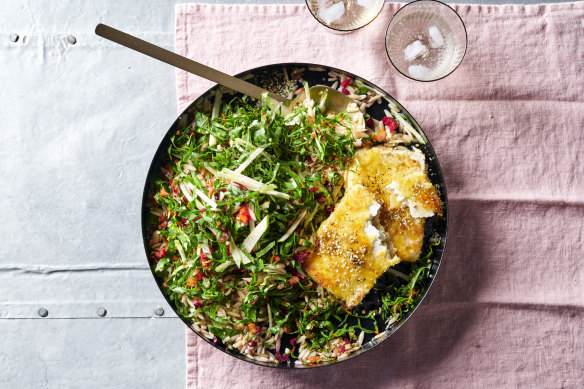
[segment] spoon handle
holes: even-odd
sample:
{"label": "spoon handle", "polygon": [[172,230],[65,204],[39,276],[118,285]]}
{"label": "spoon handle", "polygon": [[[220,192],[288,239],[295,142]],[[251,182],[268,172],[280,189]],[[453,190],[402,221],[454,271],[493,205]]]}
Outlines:
{"label": "spoon handle", "polygon": [[[98,24],[95,29],[95,33],[99,36],[154,58],[171,65],[189,72],[237,91],[256,99],[260,99],[261,95],[267,91],[259,87],[187,58],[118,30],[103,24]],[[281,96],[268,91],[270,97],[282,103],[286,103],[289,101]]]}

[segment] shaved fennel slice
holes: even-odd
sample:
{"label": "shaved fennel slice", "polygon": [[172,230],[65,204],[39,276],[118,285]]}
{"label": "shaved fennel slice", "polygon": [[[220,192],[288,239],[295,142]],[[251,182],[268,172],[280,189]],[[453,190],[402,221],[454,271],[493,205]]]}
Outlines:
{"label": "shaved fennel slice", "polygon": [[230,249],[232,257],[234,261],[238,268],[240,268],[241,263],[241,259],[240,255],[239,250],[233,239],[234,238],[230,238]]}
{"label": "shaved fennel slice", "polygon": [[194,193],[197,194],[203,201],[214,209],[217,209],[217,204],[210,198],[206,195],[200,190],[195,188]]}
{"label": "shaved fennel slice", "polygon": [[189,202],[192,202],[193,200],[193,198],[187,189],[184,183],[180,183],[179,186],[182,192]]}
{"label": "shaved fennel slice", "polygon": [[253,144],[240,138],[235,138],[233,142],[243,146],[254,147],[256,147]]}
{"label": "shaved fennel slice", "polygon": [[213,107],[212,112],[212,117],[213,119],[218,117],[220,112],[221,101],[223,93],[220,87],[215,91],[215,98]]}
{"label": "shaved fennel slice", "polygon": [[248,211],[252,221],[257,221],[257,217],[256,217],[254,204],[251,202],[250,201],[247,205]]}
{"label": "shaved fennel slice", "polygon": [[175,245],[178,251],[183,262],[186,263],[187,261],[187,259],[184,250],[180,241],[179,240],[175,240]]}
{"label": "shaved fennel slice", "polygon": [[215,268],[215,271],[220,272],[222,272],[230,266],[235,264],[234,261],[229,261],[229,260],[224,263],[219,265]]}
{"label": "shaved fennel slice", "polygon": [[[215,94],[215,98],[213,107],[212,112],[212,117],[213,119],[218,117],[219,115],[220,108],[222,97],[222,91],[220,87],[216,90]],[[217,144],[217,139],[213,136],[215,135],[210,134],[209,139],[209,146],[213,146]]]}
{"label": "shaved fennel slice", "polygon": [[214,176],[217,176],[217,171],[211,167],[207,166],[203,167],[208,171]]}
{"label": "shaved fennel slice", "polygon": [[426,144],[427,142],[417,130],[413,128],[413,127],[408,121],[404,119],[402,115],[396,112],[391,112],[395,114],[390,116],[396,118],[401,128],[407,132],[408,132],[413,135],[416,139],[416,140],[422,144]]}
{"label": "shaved fennel slice", "polygon": [[[246,187],[251,190],[255,191],[259,191],[263,185],[263,183],[242,174],[226,168],[224,168],[219,172],[217,172],[218,176],[238,183]],[[275,188],[272,185],[271,188]]]}
{"label": "shaved fennel slice", "polygon": [[295,220],[286,233],[279,239],[278,238],[278,242],[283,242],[290,237],[290,236],[295,230],[307,214],[307,211],[304,209]]}
{"label": "shaved fennel slice", "polygon": [[[186,188],[190,189],[194,194],[197,188],[191,183],[189,182],[185,182],[187,183],[184,183],[185,188]],[[193,199],[195,202],[196,207],[200,210],[201,209],[206,207],[198,200],[199,199],[193,197]]]}
{"label": "shaved fennel slice", "polygon": [[267,185],[249,177],[226,168],[224,168],[219,172],[217,172],[217,176],[222,178],[227,179],[240,184],[246,187],[250,190],[259,192],[265,194],[286,199],[290,199],[289,195],[281,192],[275,191],[275,185]]}
{"label": "shaved fennel slice", "polygon": [[249,202],[247,205],[248,212],[250,217],[249,224],[250,228],[250,232],[254,230],[256,226],[256,223],[257,219],[255,214],[255,210],[254,206],[252,202]]}
{"label": "shaved fennel slice", "polygon": [[266,231],[268,226],[268,216],[266,216],[246,238],[242,243],[242,247],[246,249],[247,251],[251,253],[253,249],[259,240]]}
{"label": "shaved fennel slice", "polygon": [[306,81],[304,84],[305,99],[304,104],[304,105],[308,107],[310,103],[311,99],[311,97],[309,91],[309,85]]}
{"label": "shaved fennel slice", "polygon": [[321,112],[325,112],[326,105],[326,101],[328,96],[328,92],[326,92],[322,94],[319,104],[319,109],[320,107]]}
{"label": "shaved fennel slice", "polygon": [[268,106],[273,112],[278,112],[281,116],[285,117],[291,113],[290,109],[285,105],[281,102],[276,100],[271,97],[270,97],[268,92],[263,92],[260,97],[262,102]]}
{"label": "shaved fennel slice", "polygon": [[267,304],[268,318],[268,322],[269,326],[268,331],[273,327],[273,321],[272,314],[270,306],[270,304]]}
{"label": "shaved fennel slice", "polygon": [[253,160],[259,156],[264,150],[264,148],[258,147],[234,172],[237,173],[242,173],[245,168],[250,165]]}
{"label": "shaved fennel slice", "polygon": [[240,249],[238,248],[239,256],[241,257],[241,261],[244,265],[245,264],[251,263],[251,261],[249,257]]}

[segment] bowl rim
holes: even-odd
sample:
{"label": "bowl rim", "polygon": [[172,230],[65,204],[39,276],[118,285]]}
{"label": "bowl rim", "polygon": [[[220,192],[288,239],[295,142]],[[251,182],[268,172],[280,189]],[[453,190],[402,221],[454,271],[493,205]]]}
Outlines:
{"label": "bowl rim", "polygon": [[[465,23],[464,22],[458,12],[454,8],[447,4],[439,0],[416,0],[405,4],[394,14],[390,20],[386,29],[385,37],[385,41],[384,43],[385,47],[386,55],[392,65],[399,73],[405,77],[415,81],[422,82],[432,82],[437,81],[443,79],[451,74],[460,66],[463,61],[467,51],[468,45],[468,35]],[[465,39],[465,43],[463,53],[461,58],[459,62],[451,71],[444,75],[438,78],[427,80],[423,80],[417,79],[401,71],[392,60],[389,54],[388,39],[388,35],[391,24],[395,17],[404,9],[409,6],[419,2],[433,2],[445,6],[451,10],[457,16],[460,21],[463,28]]]}
{"label": "bowl rim", "polygon": [[[367,348],[363,348],[343,359],[324,364],[296,366],[295,364],[277,364],[253,360],[242,354],[217,345],[194,330],[186,319],[179,315],[174,304],[164,292],[161,280],[155,273],[150,261],[150,251],[147,231],[148,223],[147,218],[149,214],[147,204],[149,200],[151,177],[155,174],[154,170],[160,168],[157,164],[160,154],[166,152],[165,140],[179,128],[184,117],[188,117],[189,112],[206,96],[210,94],[220,84],[215,84],[202,93],[185,108],[172,124],[162,138],[153,155],[145,180],[141,205],[141,226],[145,257],[150,271],[162,295],[175,314],[185,325],[191,331],[207,343],[228,355],[252,364],[270,368],[290,370],[297,369],[305,370],[336,365],[360,356],[378,346],[389,338],[404,325],[420,306],[430,290],[436,278],[445,252],[448,233],[448,218],[449,213],[446,183],[442,169],[434,149],[429,140],[424,146],[429,149],[430,153],[435,157],[435,167],[437,178],[440,183],[440,191],[442,195],[444,211],[443,215],[444,231],[440,238],[441,245],[438,249],[439,253],[434,261],[430,271],[432,275],[429,280],[427,287],[418,303],[411,311],[407,312],[392,330],[385,330],[386,336],[375,341],[371,340],[362,346],[371,345]],[[255,74],[264,70],[294,67],[319,67],[342,74],[357,77],[367,84],[373,86],[398,105],[411,119],[427,140],[429,138],[410,113],[391,95],[375,84],[353,73],[331,66],[301,62],[285,62],[259,66],[238,73],[234,77],[241,77],[251,73]]]}
{"label": "bowl rim", "polygon": [[370,21],[358,27],[347,29],[336,28],[329,25],[325,23],[318,18],[316,16],[309,4],[309,0],[305,0],[305,3],[310,13],[316,21],[317,21],[323,26],[336,32],[341,33],[348,33],[353,32],[362,28],[372,23],[380,14],[385,6],[386,1],[384,0],[381,2],[381,6],[376,14],[372,17]]}

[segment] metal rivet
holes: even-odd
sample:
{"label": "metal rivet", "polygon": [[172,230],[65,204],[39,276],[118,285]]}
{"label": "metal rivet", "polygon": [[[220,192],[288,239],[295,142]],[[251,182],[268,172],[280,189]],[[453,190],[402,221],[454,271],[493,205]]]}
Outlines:
{"label": "metal rivet", "polygon": [[19,39],[19,35],[17,34],[11,34],[10,36],[10,40],[13,42],[17,42]]}
{"label": "metal rivet", "polygon": [[40,308],[38,311],[38,315],[43,318],[48,316],[48,310],[44,308]]}
{"label": "metal rivet", "polygon": [[154,312],[157,316],[161,316],[164,315],[164,308],[163,310],[162,306],[160,306],[156,308]]}
{"label": "metal rivet", "polygon": [[97,310],[97,315],[101,317],[105,317],[107,313],[107,310],[105,308],[101,307],[100,306]]}
{"label": "metal rivet", "polygon": [[72,35],[68,36],[67,39],[68,43],[74,45],[72,44],[76,44],[76,38]]}

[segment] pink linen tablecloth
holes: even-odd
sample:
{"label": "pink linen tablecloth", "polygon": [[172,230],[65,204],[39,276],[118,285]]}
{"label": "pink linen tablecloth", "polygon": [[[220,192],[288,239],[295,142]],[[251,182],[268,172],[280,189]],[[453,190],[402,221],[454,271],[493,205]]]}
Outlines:
{"label": "pink linen tablecloth", "polygon": [[[403,78],[389,64],[384,49],[385,27],[401,4],[387,3],[379,17],[369,26],[352,34],[339,35],[329,32],[314,20],[304,5],[212,5],[186,4],[176,6],[176,52],[231,74],[264,64],[293,61],[318,63],[342,68],[372,81],[398,99],[418,121],[435,148],[446,177],[450,211],[448,244],[437,280],[416,314],[390,339],[368,353],[339,365],[314,370],[282,371],[256,366],[230,357],[208,345],[187,329],[187,387],[192,388],[373,388],[582,387],[584,383],[584,106],[584,2],[547,5],[455,5],[468,30],[468,50],[462,65],[445,80],[424,84]],[[213,84],[205,80],[178,70],[177,93],[180,111]]]}

